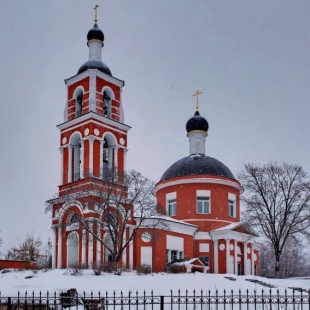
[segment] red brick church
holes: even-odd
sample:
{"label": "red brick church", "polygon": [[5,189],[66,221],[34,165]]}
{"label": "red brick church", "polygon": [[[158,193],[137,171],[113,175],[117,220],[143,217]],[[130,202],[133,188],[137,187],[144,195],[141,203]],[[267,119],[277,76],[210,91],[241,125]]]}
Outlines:
{"label": "red brick church", "polygon": [[[130,270],[144,263],[151,265],[153,272],[163,271],[167,263],[177,260],[198,261],[209,273],[222,273],[254,275],[259,273],[259,244],[255,242],[257,235],[252,229],[240,222],[240,197],[242,187],[228,168],[218,160],[205,155],[205,140],[208,134],[209,125],[206,119],[200,115],[197,104],[195,115],[186,122],[187,136],[189,140],[189,155],[172,164],[163,174],[153,191],[159,205],[164,206],[164,214],[157,215],[168,225],[156,229],[156,238],[154,238],[146,223],[155,219],[150,218],[140,230],[140,237],[133,240],[127,248],[121,259],[121,264]],[[83,187],[92,182],[99,182],[105,177],[101,174],[105,167],[114,167],[120,171],[126,171],[126,155],[129,147],[127,141],[129,126],[124,123],[124,112],[122,98],[123,81],[113,76],[109,68],[101,59],[101,51],[104,45],[104,34],[99,28],[95,19],[95,26],[88,32],[87,39],[89,58],[79,69],[77,74],[65,80],[67,88],[67,99],[64,122],[57,126],[60,131],[61,179],[58,197],[49,201],[52,206],[53,256],[53,268],[65,268],[75,263],[91,265],[107,261],[110,257],[104,246],[78,225],[75,217],[91,218],[96,215],[93,211],[96,206],[86,205],[81,198],[69,203],[65,199],[70,193],[70,189],[75,188],[75,192],[83,191]],[[135,224],[134,216],[126,223],[129,232]],[[102,230],[101,237],[106,238],[106,231]],[[65,209],[69,212],[59,212]]]}

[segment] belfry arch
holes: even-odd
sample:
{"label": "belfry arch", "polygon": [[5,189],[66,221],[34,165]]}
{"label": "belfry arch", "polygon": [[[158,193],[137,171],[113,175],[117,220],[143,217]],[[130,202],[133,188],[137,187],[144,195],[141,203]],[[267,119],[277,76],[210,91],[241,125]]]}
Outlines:
{"label": "belfry arch", "polygon": [[81,138],[80,134],[76,132],[71,136],[70,141],[70,146],[69,150],[71,153],[71,166],[69,162],[69,170],[71,167],[71,179],[72,181],[76,181],[80,179],[82,170],[81,165],[82,161],[81,148]]}

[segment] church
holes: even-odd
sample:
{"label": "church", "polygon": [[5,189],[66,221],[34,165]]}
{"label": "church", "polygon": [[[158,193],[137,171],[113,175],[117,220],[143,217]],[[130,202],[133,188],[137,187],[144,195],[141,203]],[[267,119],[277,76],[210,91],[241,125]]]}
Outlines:
{"label": "church", "polygon": [[[189,142],[189,154],[173,164],[165,171],[153,190],[157,203],[163,207],[158,215],[166,225],[156,228],[156,238],[146,222],[155,220],[151,217],[139,228],[138,237],[131,240],[119,261],[127,269],[135,269],[142,264],[149,264],[154,272],[164,271],[167,265],[172,262],[186,266],[186,271],[193,271],[193,266],[203,267],[203,271],[210,273],[226,273],[240,275],[259,275],[259,252],[260,244],[255,241],[258,236],[251,228],[240,222],[240,198],[242,187],[229,168],[219,161],[205,155],[205,143],[209,127],[207,120],[199,114],[198,96],[200,92],[196,91],[196,110],[193,116],[184,121]],[[123,81],[113,76],[108,66],[101,61],[101,54],[104,43],[104,33],[99,29],[96,16],[95,23],[87,35],[87,44],[89,51],[89,59],[80,67],[75,75],[65,80],[67,91],[66,104],[63,123],[56,127],[60,130],[61,184],[60,182],[58,197],[48,201],[52,211],[53,253],[53,268],[66,268],[74,264],[81,264],[91,267],[94,263],[99,264],[109,261],[109,253],[103,244],[91,235],[92,229],[101,229],[89,225],[88,229],[81,228],[76,218],[91,219],[99,215],[94,212],[99,202],[92,205],[83,202],[82,194],[70,202],[66,199],[74,188],[75,193],[82,193],[87,186],[95,182],[104,182],[104,167],[114,168],[120,171],[126,171],[126,155],[129,149],[127,138],[130,127],[124,123],[124,112],[122,97]],[[133,216],[125,224],[129,234],[134,227],[136,219],[133,211]],[[102,238],[108,238],[106,229],[98,232]]]}

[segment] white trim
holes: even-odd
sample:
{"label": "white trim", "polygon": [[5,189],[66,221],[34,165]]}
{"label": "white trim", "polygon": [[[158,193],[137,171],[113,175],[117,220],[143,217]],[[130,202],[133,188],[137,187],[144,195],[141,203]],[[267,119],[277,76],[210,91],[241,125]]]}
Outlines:
{"label": "white trim", "polygon": [[198,232],[196,233],[195,234],[195,240],[212,240],[211,236],[210,236],[209,232]]}
{"label": "white trim", "polygon": [[89,69],[81,73],[67,79],[65,79],[65,83],[68,87],[90,76],[90,74],[94,74],[98,77],[111,83],[116,86],[120,87],[120,88],[124,87],[124,81],[118,79],[106,74],[102,72],[97,69]]}
{"label": "white trim", "polygon": [[199,222],[201,221],[210,222],[208,221],[213,222],[218,222],[227,223],[231,224],[235,222],[233,222],[224,220],[210,219],[182,219],[182,221],[189,221],[196,222],[194,221]]}
{"label": "white trim", "polygon": [[175,180],[162,183],[163,181],[160,182],[156,184],[154,189],[152,191],[155,196],[157,192],[157,191],[170,186],[186,184],[200,183],[209,184],[218,184],[230,186],[235,188],[242,192],[242,188],[238,181],[235,182],[227,180],[208,177],[198,178],[189,178],[189,176],[183,176],[182,179]]}
{"label": "white trim", "polygon": [[213,244],[214,242],[214,273],[217,274],[218,272],[218,241],[216,240],[214,240]]}
{"label": "white trim", "polygon": [[[93,123],[105,127],[123,134],[127,135],[127,131],[131,129],[131,127],[122,123],[116,121],[105,117],[97,113],[91,111],[79,117],[73,119],[64,123],[57,125],[56,127],[61,130],[61,133],[64,133],[73,130],[89,123]],[[93,118],[99,122],[93,121],[95,120],[91,120],[85,121],[89,118]],[[115,127],[110,127],[113,126]]]}

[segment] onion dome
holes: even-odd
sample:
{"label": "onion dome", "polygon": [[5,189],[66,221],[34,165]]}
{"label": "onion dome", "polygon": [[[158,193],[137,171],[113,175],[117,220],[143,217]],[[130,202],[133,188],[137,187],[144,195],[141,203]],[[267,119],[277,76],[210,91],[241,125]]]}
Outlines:
{"label": "onion dome", "polygon": [[103,45],[104,40],[104,36],[103,32],[99,29],[97,23],[95,23],[93,28],[89,30],[88,35],[87,33],[87,38],[88,42],[94,40],[100,41]]}
{"label": "onion dome", "polygon": [[194,154],[183,158],[179,160],[169,167],[161,177],[160,181],[163,181],[172,178],[193,175],[207,175],[220,176],[232,179],[236,179],[235,178],[231,171],[222,163],[216,159],[211,157],[206,156],[202,154]]}
{"label": "onion dome", "polygon": [[186,126],[187,133],[194,131],[203,131],[207,133],[208,131],[209,125],[206,119],[200,115],[198,110],[197,110],[192,118],[191,118],[187,121]]}
{"label": "onion dome", "polygon": [[112,74],[110,70],[107,65],[102,62],[103,61],[97,60],[89,60],[83,64],[79,69],[77,74],[79,74],[83,72],[88,70],[89,69],[97,69],[102,72],[108,75],[112,76]]}

